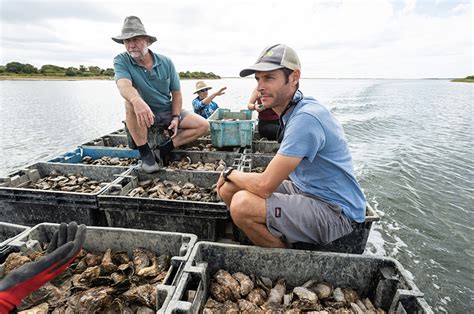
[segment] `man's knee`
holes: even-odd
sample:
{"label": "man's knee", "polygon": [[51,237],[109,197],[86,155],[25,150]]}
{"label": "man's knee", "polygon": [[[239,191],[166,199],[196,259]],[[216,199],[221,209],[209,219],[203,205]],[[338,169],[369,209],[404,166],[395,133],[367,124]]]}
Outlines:
{"label": "man's knee", "polygon": [[252,201],[251,203],[249,192],[243,190],[237,192],[233,195],[232,200],[230,206],[230,213],[234,221],[243,221],[249,218],[252,211]]}
{"label": "man's knee", "polygon": [[206,120],[204,119],[202,120],[201,120],[198,126],[198,131],[201,137],[202,136],[207,135],[209,132],[210,127],[210,123]]}

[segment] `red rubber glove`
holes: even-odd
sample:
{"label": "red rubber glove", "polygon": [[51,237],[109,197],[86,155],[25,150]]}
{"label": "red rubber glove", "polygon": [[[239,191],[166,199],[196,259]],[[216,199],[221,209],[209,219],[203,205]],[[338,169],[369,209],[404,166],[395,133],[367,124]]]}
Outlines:
{"label": "red rubber glove", "polygon": [[46,255],[38,261],[26,264],[8,274],[0,283],[0,314],[7,313],[20,304],[22,299],[62,273],[72,262],[79,253],[85,240],[86,230],[86,226],[72,222],[68,224],[61,223],[58,231],[55,232],[48,247],[47,255]]}

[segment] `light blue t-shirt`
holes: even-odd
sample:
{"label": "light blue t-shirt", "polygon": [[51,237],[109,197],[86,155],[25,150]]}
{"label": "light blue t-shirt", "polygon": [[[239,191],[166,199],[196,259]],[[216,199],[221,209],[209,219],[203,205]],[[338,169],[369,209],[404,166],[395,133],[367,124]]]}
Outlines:
{"label": "light blue t-shirt", "polygon": [[151,108],[153,112],[162,112],[171,110],[171,91],[180,91],[180,82],[173,63],[168,57],[155,53],[149,50],[154,60],[153,68],[149,71],[143,66],[139,64],[126,52],[117,55],[114,59],[115,80],[126,78],[132,81],[133,85],[138,91],[140,95]]}
{"label": "light blue t-shirt", "polygon": [[192,103],[195,114],[196,113],[207,119],[211,116],[213,112],[219,108],[217,104],[213,101],[210,102],[208,106],[204,102],[198,98],[200,97],[196,97],[193,101]]}
{"label": "light blue t-shirt", "polygon": [[358,183],[354,177],[352,159],[342,127],[329,110],[312,97],[303,97],[302,92],[298,91],[292,100],[298,103],[283,116],[283,121],[285,126],[284,137],[278,152],[279,154],[291,157],[302,157],[302,160],[289,177],[302,192],[340,206],[347,217],[362,223],[365,219],[365,211],[366,203],[365,198]]}

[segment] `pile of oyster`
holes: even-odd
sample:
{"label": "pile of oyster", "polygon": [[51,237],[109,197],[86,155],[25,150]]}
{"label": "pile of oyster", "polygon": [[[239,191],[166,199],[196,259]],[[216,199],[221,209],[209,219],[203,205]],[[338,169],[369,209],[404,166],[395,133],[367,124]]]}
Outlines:
{"label": "pile of oyster", "polygon": [[113,147],[117,148],[128,149],[129,149],[129,146],[125,144],[119,144]]}
{"label": "pile of oyster", "polygon": [[86,176],[79,174],[63,174],[55,170],[50,173],[50,175],[33,182],[29,181],[23,184],[21,187],[26,188],[38,189],[43,190],[50,190],[71,192],[86,193],[96,193],[101,189],[104,182],[94,180]]}
{"label": "pile of oyster", "polygon": [[129,192],[127,195],[131,197],[144,197],[175,200],[183,200],[207,202],[220,202],[220,198],[218,196],[214,185],[210,188],[204,188],[197,186],[190,182],[172,181],[166,180],[162,181],[158,178],[142,181],[138,182],[138,186]]}
{"label": "pile of oyster", "polygon": [[252,168],[251,172],[256,173],[263,173],[265,171],[266,167],[267,166],[261,166],[263,167],[258,167]]}
{"label": "pile of oyster", "polygon": [[200,143],[200,144],[188,148],[185,150],[194,151],[217,151],[217,147],[216,149],[212,144],[204,144]]}
{"label": "pile of oyster", "polygon": [[210,171],[222,171],[224,170],[226,166],[226,162],[222,159],[213,163],[205,163],[201,162],[193,163],[189,156],[187,156],[178,161],[173,161],[168,167],[168,169],[177,170],[187,170]]}
{"label": "pile of oyster", "polygon": [[[93,313],[106,311],[110,313],[154,313],[156,309],[156,285],[163,281],[170,266],[170,257],[166,255],[158,255],[142,248],[134,248],[132,258],[124,251],[113,252],[109,249],[100,253],[92,253],[82,250],[74,261],[61,275],[37,290],[24,299],[18,309],[23,310],[27,313]],[[45,252],[36,251],[26,256],[21,253],[13,253],[9,255],[4,265],[4,275],[29,262],[38,260]]]}
{"label": "pile of oyster", "polygon": [[120,166],[128,166],[132,165],[137,164],[138,160],[137,158],[122,158],[116,157],[104,156],[99,159],[94,159],[90,156],[86,156],[82,158],[81,162],[85,164],[98,165]]}
{"label": "pile of oyster", "polygon": [[353,288],[334,288],[328,283],[310,280],[300,286],[289,289],[284,278],[279,278],[274,282],[269,278],[263,277],[249,276],[241,272],[237,272],[233,274],[221,269],[216,272],[211,280],[210,287],[210,295],[204,307],[204,313],[225,313],[229,312],[264,313],[298,313],[312,311],[319,311],[319,313],[336,313],[340,314],[361,313],[375,313],[380,314],[385,313],[381,308],[375,308],[369,298],[361,298]]}

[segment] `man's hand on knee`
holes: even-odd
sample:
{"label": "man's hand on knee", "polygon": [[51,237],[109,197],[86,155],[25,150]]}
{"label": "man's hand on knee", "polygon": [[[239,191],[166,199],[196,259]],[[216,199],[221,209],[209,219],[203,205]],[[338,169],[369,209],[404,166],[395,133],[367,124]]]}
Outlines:
{"label": "man's hand on knee", "polygon": [[137,122],[140,127],[144,127],[148,128],[152,125],[154,124],[155,118],[155,117],[152,111],[145,101],[139,97],[136,97],[136,98],[132,100],[132,103],[137,120]]}

